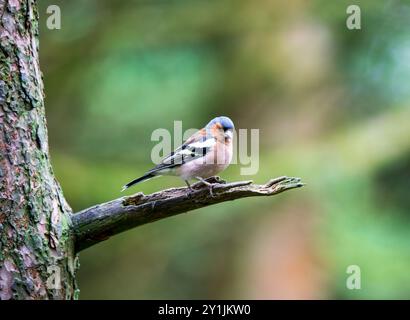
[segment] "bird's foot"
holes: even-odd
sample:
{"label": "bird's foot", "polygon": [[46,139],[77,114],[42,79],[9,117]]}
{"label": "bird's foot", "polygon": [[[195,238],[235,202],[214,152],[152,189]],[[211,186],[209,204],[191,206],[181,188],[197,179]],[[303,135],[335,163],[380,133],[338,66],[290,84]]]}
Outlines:
{"label": "bird's foot", "polygon": [[214,197],[213,190],[214,184],[210,183],[202,178],[200,177],[195,177],[196,179],[200,181],[209,188],[210,193],[211,197]]}
{"label": "bird's foot", "polygon": [[188,196],[191,196],[194,192],[194,190],[191,186],[187,180],[185,180],[186,185],[187,183],[188,191]]}

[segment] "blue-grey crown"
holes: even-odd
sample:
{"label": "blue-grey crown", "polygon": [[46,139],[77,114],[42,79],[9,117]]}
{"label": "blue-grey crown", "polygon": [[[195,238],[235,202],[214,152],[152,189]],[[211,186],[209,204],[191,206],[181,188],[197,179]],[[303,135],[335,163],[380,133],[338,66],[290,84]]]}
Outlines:
{"label": "blue-grey crown", "polygon": [[234,129],[234,125],[231,119],[225,116],[219,116],[210,121],[207,125],[206,128],[209,128],[216,123],[220,123],[225,131],[227,130]]}

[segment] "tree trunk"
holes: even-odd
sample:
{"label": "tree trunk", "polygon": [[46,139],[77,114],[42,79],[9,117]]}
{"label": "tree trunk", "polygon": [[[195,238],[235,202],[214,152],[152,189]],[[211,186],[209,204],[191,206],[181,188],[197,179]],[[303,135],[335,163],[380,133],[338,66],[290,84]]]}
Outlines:
{"label": "tree trunk", "polygon": [[36,0],[0,0],[0,299],[71,299],[77,296],[75,277],[77,263],[71,231],[70,209],[65,200],[60,187],[54,176],[50,162],[45,114],[42,77],[39,66],[38,45],[38,9]]}

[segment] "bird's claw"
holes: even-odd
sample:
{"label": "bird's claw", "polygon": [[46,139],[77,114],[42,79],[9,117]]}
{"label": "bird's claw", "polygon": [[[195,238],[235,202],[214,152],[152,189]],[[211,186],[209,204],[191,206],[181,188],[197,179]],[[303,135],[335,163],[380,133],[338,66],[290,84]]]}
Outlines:
{"label": "bird's claw", "polygon": [[195,193],[194,189],[190,188],[188,188],[188,194],[187,192],[188,197],[193,197],[191,196]]}
{"label": "bird's claw", "polygon": [[209,188],[209,190],[211,197],[215,197],[214,196],[213,190],[214,184],[210,183],[202,178],[198,177],[196,178]]}
{"label": "bird's claw", "polygon": [[213,199],[214,196],[213,191],[213,186],[212,183],[209,187],[210,195]]}

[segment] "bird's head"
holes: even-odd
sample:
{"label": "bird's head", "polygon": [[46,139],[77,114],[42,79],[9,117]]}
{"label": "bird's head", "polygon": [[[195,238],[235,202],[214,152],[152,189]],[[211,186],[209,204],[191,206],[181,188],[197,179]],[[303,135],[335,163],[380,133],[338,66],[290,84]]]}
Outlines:
{"label": "bird's head", "polygon": [[234,126],[233,121],[229,118],[225,116],[220,116],[215,118],[208,123],[206,127],[207,130],[215,130],[219,131],[223,134],[225,139],[232,139],[233,135]]}

